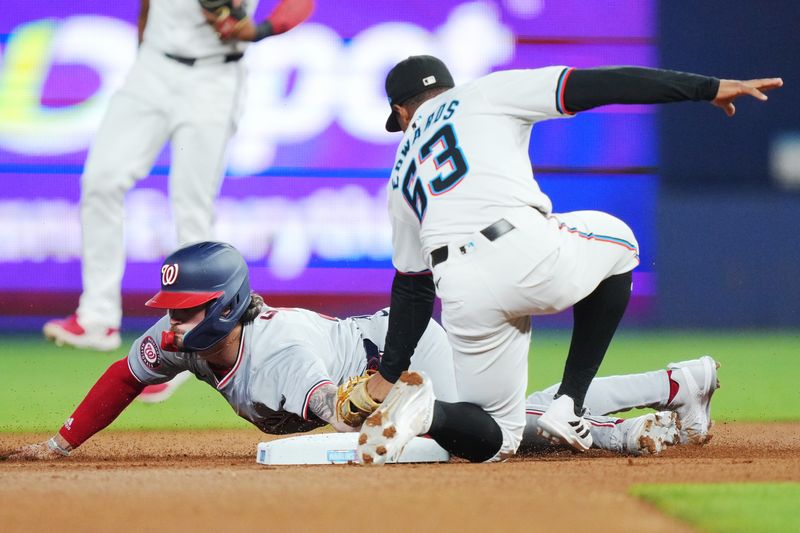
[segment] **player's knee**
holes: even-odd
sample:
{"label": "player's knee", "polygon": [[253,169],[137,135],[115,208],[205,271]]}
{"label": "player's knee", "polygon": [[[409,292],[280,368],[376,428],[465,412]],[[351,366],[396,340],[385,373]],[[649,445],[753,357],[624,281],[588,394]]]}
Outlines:
{"label": "player's knee", "polygon": [[87,167],[81,179],[81,189],[83,198],[110,198],[122,196],[131,188],[135,180],[127,177],[118,170],[108,169],[104,169],[96,166],[92,168]]}
{"label": "player's knee", "polygon": [[496,422],[492,425],[488,425],[486,434],[469,448],[464,450],[461,456],[471,462],[484,462],[501,459],[507,455],[513,455],[516,451],[520,439],[515,439],[517,443],[516,445],[511,444],[507,445],[504,433],[499,425]]}

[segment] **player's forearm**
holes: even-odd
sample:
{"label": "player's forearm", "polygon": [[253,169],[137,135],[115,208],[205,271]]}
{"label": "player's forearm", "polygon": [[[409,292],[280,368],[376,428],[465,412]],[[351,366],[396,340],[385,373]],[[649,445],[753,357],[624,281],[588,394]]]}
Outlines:
{"label": "player's forearm", "polygon": [[112,364],[100,378],[61,429],[59,434],[72,448],[76,448],[96,433],[106,427],[118,417],[143,389],[145,385],[137,380],[131,373],[126,358]]}
{"label": "player's forearm", "polygon": [[268,23],[270,35],[275,35],[287,32],[301,23],[311,15],[314,9],[314,0],[281,0],[264,22],[258,28],[264,31],[263,25]]}
{"label": "player's forearm", "polygon": [[432,316],[435,291],[432,275],[428,273],[416,275],[409,275],[397,272],[393,281],[389,323],[384,352],[379,368],[380,375],[388,381],[394,383],[403,371],[408,369],[412,355]]}
{"label": "player's forearm", "polygon": [[564,94],[564,104],[567,111],[572,112],[582,111],[609,104],[656,104],[691,100],[693,101],[712,100],[716,97],[720,81],[716,78],[676,71],[638,67],[605,67],[607,68],[575,69],[571,71],[565,83]]}
{"label": "player's forearm", "polygon": [[336,430],[340,432],[345,432],[356,431],[357,429],[350,426],[339,420],[336,415],[336,405],[338,388],[332,384],[326,384],[319,388],[312,394],[308,404],[309,410],[318,417],[331,425]]}

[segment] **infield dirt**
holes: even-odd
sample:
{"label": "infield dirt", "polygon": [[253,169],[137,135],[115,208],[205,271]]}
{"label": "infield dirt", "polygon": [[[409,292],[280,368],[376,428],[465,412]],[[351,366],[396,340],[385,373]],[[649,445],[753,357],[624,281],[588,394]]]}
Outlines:
{"label": "infield dirt", "polygon": [[[187,432],[110,432],[98,435],[69,458],[50,463],[0,461],[0,528],[4,531],[271,531],[592,531],[679,532],[693,529],[661,514],[626,492],[633,483],[697,482],[800,481],[800,423],[767,424],[729,423],[716,425],[712,442],[705,447],[674,447],[659,456],[632,458],[594,450],[582,456],[565,451],[522,457],[500,464],[391,465],[374,469],[352,465],[267,467],[255,464],[255,445],[270,438],[254,430]],[[0,452],[44,439],[45,435],[5,435],[0,435]]]}

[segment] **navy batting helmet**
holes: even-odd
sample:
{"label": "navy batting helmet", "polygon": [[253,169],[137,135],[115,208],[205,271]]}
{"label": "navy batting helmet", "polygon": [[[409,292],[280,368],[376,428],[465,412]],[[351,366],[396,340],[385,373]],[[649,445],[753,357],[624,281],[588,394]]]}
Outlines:
{"label": "navy batting helmet", "polygon": [[183,349],[188,352],[204,351],[224,338],[232,331],[250,303],[250,290],[248,268],[241,254],[232,246],[219,242],[200,242],[183,246],[166,258],[161,269],[161,290],[145,304],[150,307],[166,309],[185,309],[207,304],[205,318],[183,337]]}

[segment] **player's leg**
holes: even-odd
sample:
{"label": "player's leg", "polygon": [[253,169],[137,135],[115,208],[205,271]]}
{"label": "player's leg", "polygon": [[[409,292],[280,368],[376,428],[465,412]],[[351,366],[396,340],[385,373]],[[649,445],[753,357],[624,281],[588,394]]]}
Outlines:
{"label": "player's leg", "polygon": [[[530,317],[525,315],[509,319],[506,299],[516,292],[509,288],[513,281],[529,271],[529,266],[520,261],[516,248],[499,238],[491,242],[480,233],[469,239],[468,253],[459,253],[462,247],[452,246],[454,252],[448,260],[435,268],[434,275],[442,302],[442,321],[452,348],[455,380],[460,404],[441,404],[430,433],[441,445],[456,455],[464,456],[465,452],[484,461],[502,459],[515,453],[520,443],[525,422],[524,404],[528,373],[528,353],[530,345]],[[480,432],[474,429],[479,420],[481,425]]]}
{"label": "player's leg", "polygon": [[214,208],[226,167],[227,144],[235,131],[239,116],[241,93],[241,65],[234,63],[193,67],[176,64],[178,68],[189,70],[183,80],[182,87],[185,92],[185,98],[177,107],[175,113],[175,131],[171,141],[170,198],[179,244],[213,239]]}
{"label": "player's leg", "polygon": [[581,211],[557,216],[564,243],[561,249],[571,256],[573,264],[581,266],[573,272],[579,275],[574,279],[571,293],[580,299],[573,306],[574,325],[571,343],[562,382],[557,393],[571,396],[575,401],[576,409],[582,408],[584,398],[629,302],[632,283],[632,270],[638,263],[638,245],[629,227],[618,219],[607,214],[594,211]]}
{"label": "player's leg", "polygon": [[124,220],[124,196],[136,181],[146,176],[169,134],[167,121],[162,111],[153,107],[149,101],[136,98],[126,93],[118,93],[112,100],[89,153],[82,179],[81,214],[83,253],[83,280],[84,288],[78,313],[82,322],[118,326],[121,315],[120,286],[125,261]]}
{"label": "player's leg", "polygon": [[[584,405],[589,413],[595,415],[606,415],[636,408],[650,408],[660,411],[668,410],[677,413],[681,428],[681,442],[705,443],[710,439],[709,432],[711,426],[710,405],[713,394],[720,385],[717,373],[719,365],[711,356],[704,356],[696,359],[669,364],[666,369],[640,373],[594,378],[585,397]],[[560,383],[529,395],[527,405],[548,406],[560,387]]]}
{"label": "player's leg", "polygon": [[179,244],[213,239],[214,206],[220,187],[225,168],[225,159],[226,147],[232,131],[230,125],[218,124],[184,124],[176,130],[171,143],[172,162],[170,170],[170,200],[175,221]]}
{"label": "player's leg", "polygon": [[[434,422],[429,433],[442,446],[453,454],[464,457],[480,457],[482,461],[504,459],[515,453],[521,441],[525,423],[524,396],[527,385],[527,359],[530,342],[530,321],[528,317],[522,317],[496,327],[493,332],[474,330],[474,335],[465,333],[470,327],[454,326],[443,310],[443,318],[448,329],[449,340],[453,348],[454,372],[460,403],[452,404],[437,401],[437,408],[434,412]],[[480,422],[480,431],[474,430],[476,422]]]}
{"label": "player's leg", "polygon": [[84,169],[81,185],[82,268],[83,290],[76,315],[70,319],[47,322],[44,329],[45,335],[60,343],[102,350],[115,349],[119,344],[118,328],[121,320],[121,305],[120,286],[125,263],[124,224],[124,196],[136,181],[146,176],[168,135],[168,124],[159,101],[162,89],[159,77],[152,72],[147,60],[140,58],[122,89],[113,96],[93,141]]}
{"label": "player's leg", "polygon": [[558,419],[568,417],[570,409],[578,416],[583,410],[584,398],[627,306],[630,295],[632,275],[631,271],[638,263],[638,246],[630,228],[620,220],[601,212],[584,211],[553,216],[549,219],[559,233],[561,240],[558,257],[551,266],[553,276],[545,289],[541,290],[539,295],[557,310],[572,306],[574,318],[573,335],[561,385],[557,393],[558,401],[554,402],[539,425],[546,428]]}
{"label": "player's leg", "polygon": [[601,364],[608,347],[627,306],[630,295],[632,279],[631,272],[612,276],[602,281],[592,293],[573,306],[573,328],[571,341],[561,384],[556,396],[566,395],[573,399],[577,413],[583,408],[585,395]]}
{"label": "player's leg", "polygon": [[[670,380],[666,370],[659,370],[650,372],[603,377],[597,377],[593,379],[589,387],[584,400],[584,406],[589,414],[596,415],[605,415],[627,411],[631,409],[649,407],[659,409],[666,409],[670,401]],[[541,395],[553,398],[558,391],[561,384],[557,383],[539,392],[535,393],[537,398]]]}
{"label": "player's leg", "polygon": [[[605,450],[636,455],[660,453],[667,446],[677,444],[679,439],[676,413],[669,411],[656,412],[627,419],[588,415],[584,417],[590,427],[594,447]],[[554,446],[550,440],[540,436],[538,426],[540,418],[552,402],[552,395],[543,391],[530,395],[526,402],[526,425],[521,446],[526,451],[540,451]]]}

